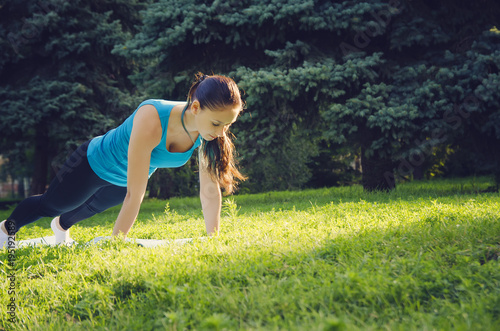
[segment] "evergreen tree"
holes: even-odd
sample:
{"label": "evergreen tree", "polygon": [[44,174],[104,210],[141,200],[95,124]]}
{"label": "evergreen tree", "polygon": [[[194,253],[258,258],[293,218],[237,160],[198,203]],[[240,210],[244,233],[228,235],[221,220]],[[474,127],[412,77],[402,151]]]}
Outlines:
{"label": "evergreen tree", "polygon": [[[341,5],[329,2],[279,1],[216,1],[208,3],[197,0],[181,1],[160,0],[143,12],[143,25],[140,32],[130,41],[114,50],[145,66],[132,77],[139,87],[145,90],[149,97],[184,99],[193,73],[199,70],[208,73],[221,73],[235,76],[245,92],[249,108],[234,128],[238,138],[236,144],[242,156],[242,163],[250,177],[251,188],[255,190],[283,189],[301,187],[311,177],[307,164],[318,151],[316,145],[322,134],[315,127],[320,120],[319,111],[321,105],[332,101],[335,94],[343,94],[340,90],[333,91],[325,84],[330,78],[324,68],[333,65],[333,58],[338,51],[333,37],[338,38],[336,31],[345,26],[357,13],[341,12]],[[363,64],[367,69],[366,75],[373,75],[368,67],[372,64]],[[350,75],[356,71],[352,67]]]}
{"label": "evergreen tree", "polygon": [[31,193],[42,193],[45,189],[48,177],[55,175],[50,166],[63,162],[68,152],[81,142],[105,131],[115,125],[132,111],[136,103],[129,94],[133,87],[127,77],[130,73],[131,62],[110,53],[115,44],[124,42],[134,31],[133,25],[138,22],[138,1],[113,0],[101,1],[24,0],[8,2],[0,7],[0,50],[2,54],[0,61],[0,142],[1,153],[9,159],[11,169],[23,164],[31,164],[32,182]]}
{"label": "evergreen tree", "polygon": [[[141,64],[144,68],[131,76],[135,83],[150,97],[184,99],[192,76],[197,70],[233,75],[244,90],[248,108],[234,128],[238,138],[236,142],[252,188],[265,190],[301,187],[310,177],[309,161],[320,152],[319,146],[330,145],[336,151],[341,145],[350,152],[360,150],[363,175],[363,185],[366,190],[388,190],[394,188],[397,178],[409,178],[415,169],[434,163],[436,146],[459,144],[463,150],[468,146],[462,142],[473,129],[478,139],[487,139],[492,146],[498,145],[498,34],[493,27],[500,14],[499,4],[492,0],[478,2],[442,0],[376,0],[360,2],[348,1],[255,0],[206,2],[197,0],[175,1],[160,0],[143,11],[143,26],[133,39],[115,48],[115,52]],[[493,166],[498,157],[481,153]]]}
{"label": "evergreen tree", "polygon": [[[288,17],[295,22],[297,41],[290,41],[281,49],[265,52],[268,56],[276,58],[273,64],[256,68],[238,68],[248,95],[249,104],[262,111],[259,124],[272,120],[264,113],[273,105],[279,105],[297,117],[312,119],[316,111],[320,111],[325,127],[316,122],[312,127],[325,131],[323,137],[332,142],[361,148],[363,187],[368,190],[393,188],[397,178],[407,177],[433,157],[433,148],[444,143],[451,144],[461,137],[468,137],[471,129],[475,128],[477,140],[485,139],[490,147],[486,155],[494,169],[498,169],[498,155],[490,149],[498,143],[498,82],[498,33],[491,27],[500,12],[498,4],[490,1],[480,4],[462,1],[412,2],[388,1],[352,2],[345,1],[335,3],[317,2],[308,4],[298,18]],[[267,141],[273,138],[263,126],[259,130],[248,130],[252,141]],[[471,117],[465,126],[456,127],[460,116]],[[303,23],[314,15],[315,19],[310,27]],[[260,6],[255,12],[265,13],[265,6]],[[278,10],[271,15],[261,17],[280,17]],[[328,43],[329,39],[338,48],[332,49]],[[270,142],[267,146],[275,146],[276,142]],[[309,29],[311,34],[303,38]]]}

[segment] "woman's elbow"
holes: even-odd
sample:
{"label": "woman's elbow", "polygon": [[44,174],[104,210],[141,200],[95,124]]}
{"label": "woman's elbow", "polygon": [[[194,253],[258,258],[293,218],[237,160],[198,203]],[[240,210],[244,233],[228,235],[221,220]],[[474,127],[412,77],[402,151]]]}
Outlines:
{"label": "woman's elbow", "polygon": [[124,202],[137,202],[141,203],[143,201],[145,194],[145,192],[139,192],[131,190],[127,190],[127,193],[125,197]]}

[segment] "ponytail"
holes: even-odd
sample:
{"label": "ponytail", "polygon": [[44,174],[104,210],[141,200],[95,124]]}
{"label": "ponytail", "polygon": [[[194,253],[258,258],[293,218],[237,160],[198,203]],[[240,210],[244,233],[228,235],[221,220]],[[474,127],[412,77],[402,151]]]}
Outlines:
{"label": "ponytail", "polygon": [[[237,185],[236,180],[242,181],[247,178],[241,174],[237,168],[236,154],[232,140],[235,136],[227,130],[223,132],[222,136],[210,141],[203,140],[199,150],[199,156],[201,159],[200,165],[206,168],[213,180],[217,181],[227,194],[233,193]],[[235,82],[231,79],[227,77],[217,75],[211,76],[204,75],[200,72],[195,75],[196,79],[192,84],[188,94],[187,103],[181,115],[181,121],[185,130],[192,139],[184,124],[184,114],[191,104],[194,99],[198,99],[201,108],[210,108],[205,111],[215,111],[226,108],[229,106],[242,106],[242,102],[239,90]]]}

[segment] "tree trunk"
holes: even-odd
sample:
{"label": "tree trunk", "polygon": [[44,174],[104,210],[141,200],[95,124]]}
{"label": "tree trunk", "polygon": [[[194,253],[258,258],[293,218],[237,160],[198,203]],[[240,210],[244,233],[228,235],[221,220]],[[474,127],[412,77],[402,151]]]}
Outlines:
{"label": "tree trunk", "polygon": [[499,153],[496,149],[494,153],[495,166],[493,172],[495,183],[495,191],[497,191],[497,193],[500,189],[500,151]]}
{"label": "tree trunk", "polygon": [[389,191],[395,188],[395,181],[392,161],[380,157],[376,151],[369,159],[366,155],[366,148],[362,146],[361,151],[362,179],[362,184],[365,191]]}
{"label": "tree trunk", "polygon": [[48,137],[44,128],[40,125],[36,131],[36,139],[34,155],[34,169],[32,178],[32,182],[30,192],[31,195],[44,194],[47,183],[48,165]]}
{"label": "tree trunk", "polygon": [[413,172],[413,179],[416,180],[422,180],[424,179],[424,175],[425,171],[424,170],[424,166],[422,165],[417,165],[419,166],[415,166]]}
{"label": "tree trunk", "polygon": [[25,189],[24,184],[24,179],[23,177],[19,177],[18,179],[17,196],[21,198],[24,198]]}

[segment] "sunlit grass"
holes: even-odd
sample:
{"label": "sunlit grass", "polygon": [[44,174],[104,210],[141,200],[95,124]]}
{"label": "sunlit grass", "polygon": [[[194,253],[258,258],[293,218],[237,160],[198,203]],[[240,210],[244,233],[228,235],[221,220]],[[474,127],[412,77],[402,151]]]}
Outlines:
{"label": "sunlit grass", "polygon": [[[156,329],[179,330],[295,330],[376,329],[399,330],[469,329],[496,330],[500,328],[500,198],[498,193],[479,193],[492,184],[489,178],[407,183],[390,193],[364,193],[360,186],[236,196],[225,199],[222,214],[222,229],[218,237],[181,246],[175,245],[147,249],[117,241],[89,247],[83,244],[94,237],[110,234],[119,208],[115,208],[72,227],[72,237],[82,244],[73,248],[24,248],[16,250],[17,324],[11,324],[1,315],[4,329],[56,330],[119,329],[151,330]],[[205,236],[199,198],[184,198],[167,201],[146,201],[129,237],[160,239],[196,238]],[[23,228],[18,239],[51,235],[48,218]],[[6,282],[2,286],[2,298],[6,298]],[[4,261],[7,254],[1,253],[0,258]]]}

